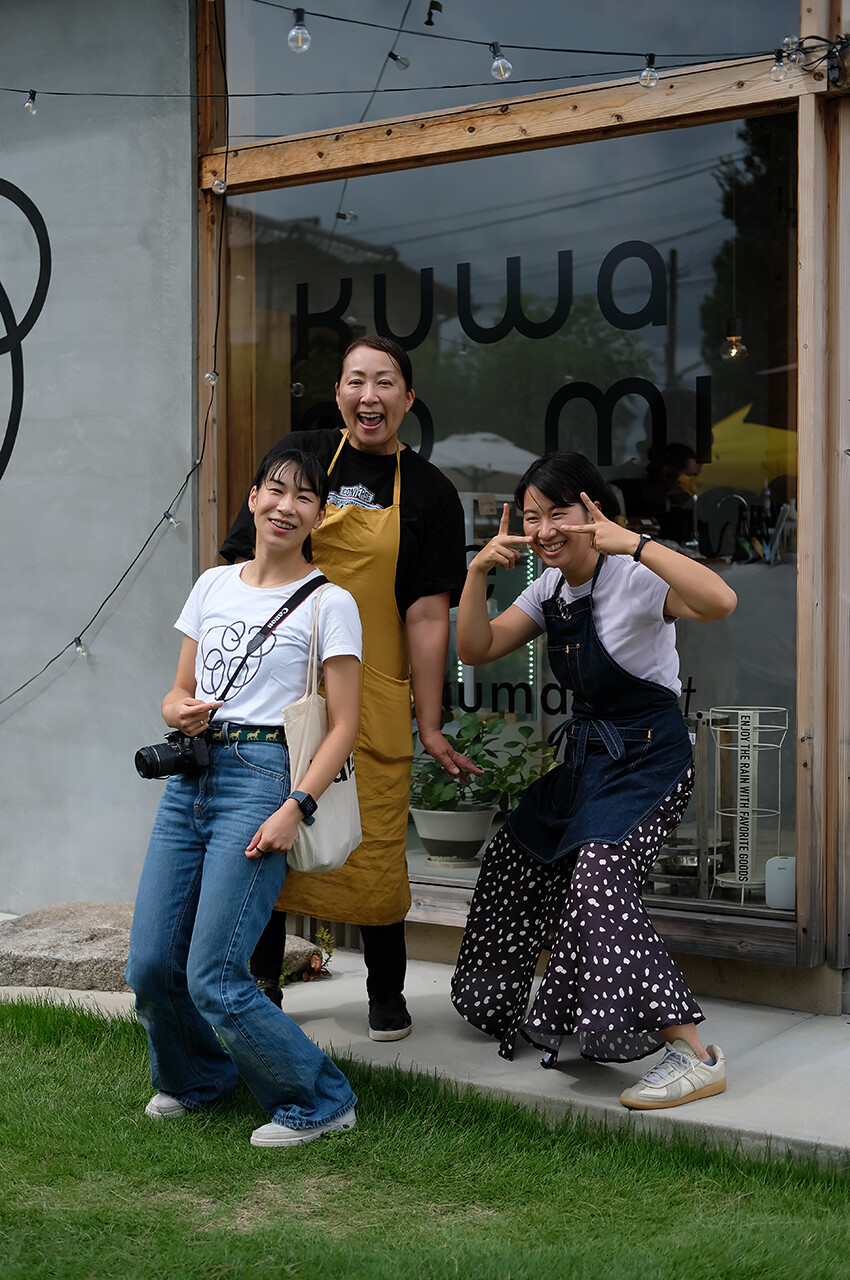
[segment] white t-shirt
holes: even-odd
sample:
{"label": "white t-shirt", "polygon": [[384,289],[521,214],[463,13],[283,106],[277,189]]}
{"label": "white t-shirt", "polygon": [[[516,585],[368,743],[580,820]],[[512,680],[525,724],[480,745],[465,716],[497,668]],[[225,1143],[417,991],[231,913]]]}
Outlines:
{"label": "white t-shirt", "polygon": [[[302,579],[279,588],[261,589],[247,585],[240,577],[242,563],[209,569],[196,582],[174,626],[198,644],[195,672],[197,698],[207,701],[217,700],[244,653],[251,638],[304,582],[320,573],[315,568]],[[247,660],[222,706],[214,713],[213,722],[230,721],[242,724],[281,725],[283,708],[303,696],[306,687],[311,626],[317,596],[311,595],[286,617]],[[361,657],[362,635],[358,608],[350,592],[332,584],[323,589],[319,604],[318,661],[343,654]]]}
{"label": "white t-shirt", "polygon": [[[593,595],[593,617],[599,639],[611,657],[630,674],[670,688],[679,697],[682,685],[678,677],[679,659],[675,644],[675,625],[664,621],[663,610],[669,587],[658,575],[629,556],[607,556],[601,569]],[[555,594],[560,576],[558,568],[549,568],[513,602],[545,631],[542,604]],[[574,589],[565,582],[560,595],[567,602],[587,596],[591,589],[591,580]]]}

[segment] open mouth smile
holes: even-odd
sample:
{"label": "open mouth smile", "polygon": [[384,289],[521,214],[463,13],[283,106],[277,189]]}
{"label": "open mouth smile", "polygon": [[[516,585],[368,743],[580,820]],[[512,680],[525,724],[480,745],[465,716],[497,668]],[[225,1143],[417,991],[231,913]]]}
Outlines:
{"label": "open mouth smile", "polygon": [[547,556],[553,556],[559,553],[567,544],[567,540],[563,539],[555,543],[546,544],[542,543],[537,544],[541,553]]}

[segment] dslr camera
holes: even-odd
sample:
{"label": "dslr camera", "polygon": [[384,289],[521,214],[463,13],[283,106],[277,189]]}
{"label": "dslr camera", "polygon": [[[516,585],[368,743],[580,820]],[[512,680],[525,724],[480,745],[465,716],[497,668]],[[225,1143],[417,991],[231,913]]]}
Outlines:
{"label": "dslr camera", "polygon": [[162,779],[177,774],[198,775],[209,766],[208,731],[195,737],[189,737],[178,730],[166,734],[166,741],[141,748],[135,754],[134,761],[137,772],[144,779]]}

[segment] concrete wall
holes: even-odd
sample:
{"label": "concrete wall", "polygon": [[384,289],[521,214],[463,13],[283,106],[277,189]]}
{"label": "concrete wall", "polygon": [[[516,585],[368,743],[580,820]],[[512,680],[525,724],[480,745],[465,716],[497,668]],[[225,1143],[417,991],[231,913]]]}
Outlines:
{"label": "concrete wall", "polygon": [[[95,93],[187,95],[194,88],[193,6],[168,0],[37,0],[7,0],[3,14],[3,83],[36,88],[36,116],[24,109],[25,94],[0,92],[1,178],[23,190],[41,213],[51,242],[52,278],[43,311],[23,343],[24,399],[20,431],[0,485],[0,699],[32,676],[84,627],[134,558],[188,471],[194,456],[194,106],[187,97],[94,97]],[[19,913],[65,900],[132,899],[162,783],[140,781],[132,765],[135,748],[163,737],[158,703],[173,678],[180,641],[172,625],[193,579],[195,517],[191,489],[179,506],[180,528],[165,525],[86,635],[87,659],[69,649],[23,692],[0,704],[0,909]],[[19,320],[27,311],[38,273],[38,245],[26,219],[9,199],[0,198],[0,281]],[[4,430],[13,387],[10,355],[0,357],[0,433]],[[49,96],[60,90],[83,96]]]}

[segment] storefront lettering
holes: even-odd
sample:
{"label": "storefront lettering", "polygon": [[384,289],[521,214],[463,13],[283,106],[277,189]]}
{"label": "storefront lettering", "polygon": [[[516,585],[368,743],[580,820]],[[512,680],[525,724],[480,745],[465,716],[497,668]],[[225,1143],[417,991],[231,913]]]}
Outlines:
{"label": "storefront lettering", "polygon": [[460,324],[467,336],[475,342],[483,345],[495,343],[508,336],[514,328],[523,336],[533,339],[541,339],[552,336],[559,331],[569,316],[573,298],[572,273],[572,250],[558,252],[557,279],[557,303],[551,316],[547,320],[533,321],[524,314],[521,298],[521,256],[506,259],[506,302],[503,317],[497,324],[489,327],[482,326],[474,319],[471,292],[471,268],[469,263],[458,263],[457,268],[457,313]]}
{"label": "storefront lettering", "polygon": [[[531,685],[522,681],[515,684],[507,682],[491,683],[489,687],[489,710],[494,713],[520,714],[530,719],[539,718]],[[470,701],[470,688],[461,682],[453,683],[446,681],[443,687],[443,706],[450,711],[457,708],[464,712],[481,710],[484,704],[484,687],[481,681],[475,681],[471,688],[472,696]],[[546,715],[566,715],[568,690],[555,683],[550,682],[542,686],[540,693],[540,706]],[[516,705],[521,694],[522,706]]]}
{"label": "storefront lettering", "polygon": [[[667,289],[666,264],[656,248],[644,241],[628,240],[611,249],[600,266],[597,279],[597,302],[604,317],[613,327],[628,330],[667,323]],[[513,330],[530,339],[544,339],[557,333],[569,316],[573,300],[573,251],[564,249],[557,254],[557,300],[549,318],[531,321],[523,309],[521,293],[521,256],[506,258],[506,300],[502,318],[489,327],[479,324],[473,316],[470,262],[457,263],[456,315],[465,335],[480,346],[503,341]],[[653,446],[661,450],[667,442],[667,414],[663,395],[655,384],[641,376],[619,379],[604,391],[591,382],[573,382],[557,388],[547,405],[543,427],[543,447],[546,452],[559,449],[560,419],[564,408],[576,400],[590,403],[597,417],[597,465],[612,465],[613,412],[624,396],[641,396],[650,412]],[[296,361],[309,358],[311,330],[322,329],[336,334],[340,355],[354,338],[351,310],[354,288],[352,276],[340,278],[337,299],[328,309],[311,311],[309,282],[299,283],[296,296]],[[419,271],[419,318],[414,328],[404,335],[393,330],[388,315],[387,273],[373,275],[373,313],[376,332],[397,341],[408,352],[423,344],[433,327],[435,311],[434,269],[428,266]],[[617,268],[628,260],[644,261],[650,272],[649,294],[644,305],[634,312],[624,312],[614,299],[614,279]],[[711,461],[711,377],[703,376],[695,378],[695,453],[702,464]],[[412,409],[421,426],[420,454],[428,459],[434,443],[433,418],[425,402],[419,396]],[[308,429],[315,414],[326,411],[323,404],[302,420],[301,429]]]}
{"label": "storefront lettering", "polygon": [[[604,258],[597,277],[597,300],[601,313],[612,326],[626,331],[667,324],[667,285],[665,261],[654,247],[646,242],[631,239],[616,246]],[[543,339],[554,335],[567,321],[573,302],[573,251],[561,249],[557,256],[557,300],[551,316],[544,320],[530,320],[524,312],[521,297],[521,255],[506,258],[506,301],[503,317],[495,325],[482,326],[473,317],[470,262],[457,263],[457,318],[468,338],[483,345],[499,342],[514,330],[530,339]],[[308,358],[310,329],[329,329],[338,335],[340,355],[352,338],[352,326],[347,318],[353,299],[353,277],[341,277],[336,302],[326,310],[311,311],[308,281],[296,285],[296,359]],[[373,310],[376,332],[399,342],[409,352],[423,343],[430,334],[434,317],[434,269],[429,267],[420,270],[420,317],[414,329],[405,336],[392,331],[387,316],[387,273],[373,275]],[[650,269],[650,291],[646,303],[636,312],[624,312],[614,300],[614,277],[617,267],[630,258],[645,262]]]}

